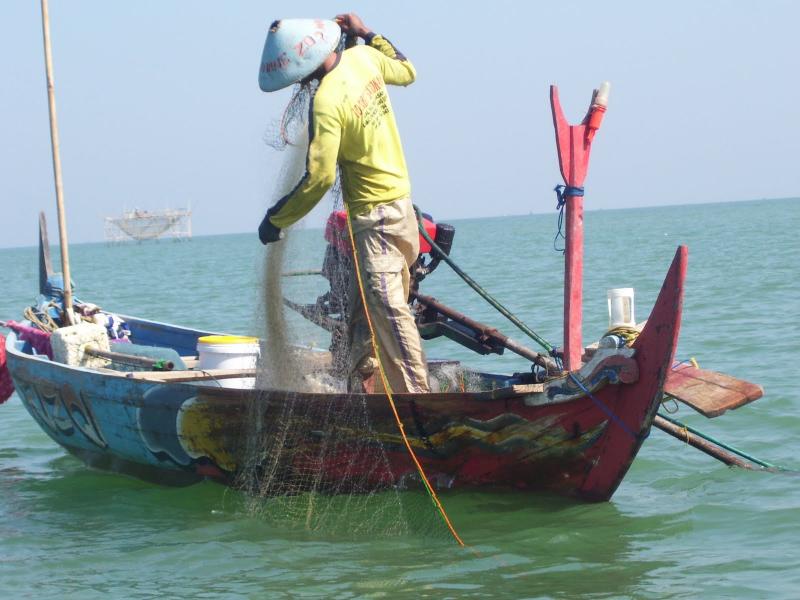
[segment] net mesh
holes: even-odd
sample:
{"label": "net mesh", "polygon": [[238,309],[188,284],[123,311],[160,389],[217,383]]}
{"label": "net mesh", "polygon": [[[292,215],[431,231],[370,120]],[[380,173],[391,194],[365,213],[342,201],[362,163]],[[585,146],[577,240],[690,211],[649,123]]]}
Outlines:
{"label": "net mesh", "polygon": [[[287,237],[266,247],[262,277],[263,341],[254,391],[248,404],[242,466],[237,481],[244,492],[249,513],[284,527],[349,536],[392,536],[418,532],[444,538],[447,534],[415,473],[400,476],[395,465],[401,443],[395,426],[384,418],[375,419],[389,409],[367,396],[347,393],[347,337],[340,331],[326,338],[334,353],[309,349],[302,335],[297,334],[284,305],[284,273],[294,268],[309,269],[309,264],[294,264],[292,259],[305,254],[298,251],[297,236],[285,231]],[[287,193],[303,176],[308,139],[307,114],[314,87],[298,86],[278,126],[274,127],[268,143],[283,153],[283,168],[272,193],[271,204]],[[352,272],[345,266],[326,273],[330,287],[346,291]],[[328,193],[327,205],[336,210],[343,206],[339,184]],[[345,317],[342,306],[333,316]]]}

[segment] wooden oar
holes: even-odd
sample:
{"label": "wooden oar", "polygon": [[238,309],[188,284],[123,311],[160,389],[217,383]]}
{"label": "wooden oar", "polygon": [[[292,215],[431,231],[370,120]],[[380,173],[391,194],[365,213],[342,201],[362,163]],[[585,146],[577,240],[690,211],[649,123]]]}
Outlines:
{"label": "wooden oar", "polygon": [[502,346],[515,353],[543,367],[550,373],[555,373],[561,370],[552,359],[520,344],[501,333],[497,329],[476,321],[439,302],[435,298],[412,291],[410,296],[424,306],[429,307],[451,320],[461,324],[481,335],[494,340]]}
{"label": "wooden oar", "polygon": [[654,419],[653,425],[672,436],[696,448],[729,466],[735,466],[751,470],[786,471],[782,468],[752,456],[742,451],[721,442],[691,427],[673,419],[657,414]]}
{"label": "wooden oar", "polygon": [[123,364],[142,367],[154,370],[161,370],[170,371],[174,369],[174,365],[173,361],[156,359],[128,354],[102,350],[92,347],[87,347],[83,350],[88,355]]}

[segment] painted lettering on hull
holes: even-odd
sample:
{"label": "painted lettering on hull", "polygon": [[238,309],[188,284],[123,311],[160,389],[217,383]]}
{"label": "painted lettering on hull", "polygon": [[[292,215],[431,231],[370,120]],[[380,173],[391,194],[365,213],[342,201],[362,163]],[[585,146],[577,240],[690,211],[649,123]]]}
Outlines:
{"label": "painted lettering on hull", "polygon": [[28,408],[41,423],[55,434],[69,437],[80,434],[93,444],[100,448],[106,448],[108,445],[99,427],[89,404],[81,393],[76,393],[68,383],[60,387],[44,383],[21,382],[18,388],[19,395]]}

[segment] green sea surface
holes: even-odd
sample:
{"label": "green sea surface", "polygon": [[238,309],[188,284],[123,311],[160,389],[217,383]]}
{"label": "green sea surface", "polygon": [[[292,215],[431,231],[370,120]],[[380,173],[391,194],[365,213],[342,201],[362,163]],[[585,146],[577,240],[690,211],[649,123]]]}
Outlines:
{"label": "green sea surface", "polygon": [[[754,403],[710,421],[682,405],[677,417],[770,462],[786,467],[790,472],[753,472],[729,468],[654,429],[610,503],[586,504],[551,496],[503,492],[443,492],[441,497],[454,524],[470,548],[461,549],[442,533],[424,530],[403,535],[351,534],[307,530],[248,511],[239,493],[210,482],[174,489],[89,468],[58,446],[40,430],[16,396],[0,407],[0,598],[507,598],[799,598],[800,590],[800,401],[795,384],[800,333],[800,199],[586,212],[584,342],[596,340],[607,326],[606,289],[635,287],[637,320],[646,318],[678,244],[689,245],[689,265],[678,359],[696,358],[700,365],[762,384],[766,396]],[[265,253],[254,233],[124,245],[82,244],[71,247],[72,274],[79,297],[113,311],[218,331],[264,335],[260,291]],[[557,216],[552,214],[457,221],[453,257],[474,277],[545,338],[561,343],[563,256],[552,249]],[[35,301],[38,278],[36,249],[0,249],[0,319],[21,319],[22,309]],[[527,344],[524,335],[500,317],[443,265],[421,285],[423,291]],[[428,357],[453,358],[492,372],[524,371],[530,366],[514,355],[480,357],[443,339],[426,342]],[[325,247],[320,229],[294,231],[289,269],[318,268]],[[325,282],[314,276],[285,278],[286,294],[299,301],[313,301],[325,288]],[[323,331],[292,318],[297,339],[322,347],[328,343]]]}

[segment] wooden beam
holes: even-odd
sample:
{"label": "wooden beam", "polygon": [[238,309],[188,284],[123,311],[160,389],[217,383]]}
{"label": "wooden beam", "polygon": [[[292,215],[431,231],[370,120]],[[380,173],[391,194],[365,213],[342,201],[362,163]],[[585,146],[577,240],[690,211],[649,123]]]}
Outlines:
{"label": "wooden beam", "polygon": [[241,377],[255,377],[256,373],[256,369],[210,369],[201,371],[142,371],[128,372],[123,374],[126,378],[169,383],[174,383],[211,380],[236,378]]}
{"label": "wooden beam", "polygon": [[63,186],[60,157],[60,146],[58,132],[50,35],[48,4],[47,0],[41,0],[42,24],[45,55],[46,77],[50,124],[52,156],[56,195],[60,242],[61,261],[63,280],[63,293],[64,325],[68,326],[77,323],[73,311],[73,306],[66,221],[63,197]]}
{"label": "wooden beam", "polygon": [[655,415],[653,425],[659,429],[718,460],[729,466],[734,466],[751,470],[758,470],[759,468],[737,456],[694,434],[686,429],[680,427],[668,421],[659,415]]}

